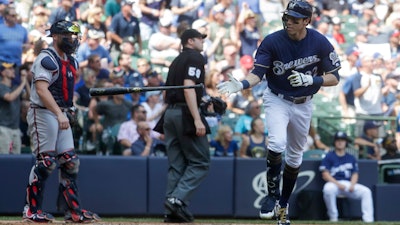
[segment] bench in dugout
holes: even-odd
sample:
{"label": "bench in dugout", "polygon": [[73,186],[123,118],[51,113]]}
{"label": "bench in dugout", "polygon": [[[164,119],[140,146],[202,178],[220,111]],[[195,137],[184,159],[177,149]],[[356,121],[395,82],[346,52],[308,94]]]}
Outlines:
{"label": "bench in dugout", "polygon": [[378,163],[380,164],[379,169],[379,175],[380,183],[400,183],[400,159],[395,159],[393,160],[382,160]]}

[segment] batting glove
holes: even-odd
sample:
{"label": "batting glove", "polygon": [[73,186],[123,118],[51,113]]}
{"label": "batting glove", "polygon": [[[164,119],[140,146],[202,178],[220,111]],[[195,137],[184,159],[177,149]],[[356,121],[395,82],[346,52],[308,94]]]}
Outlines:
{"label": "batting glove", "polygon": [[239,91],[243,90],[243,84],[235,78],[234,78],[232,74],[228,73],[229,81],[226,81],[218,84],[217,87],[219,93],[221,94],[225,94],[229,95],[233,93],[239,92]]}
{"label": "batting glove", "polygon": [[307,75],[303,73],[298,72],[293,70],[292,73],[287,79],[290,80],[290,85],[294,87],[298,87],[302,86],[306,87],[312,85],[313,83],[313,78],[311,75]]}

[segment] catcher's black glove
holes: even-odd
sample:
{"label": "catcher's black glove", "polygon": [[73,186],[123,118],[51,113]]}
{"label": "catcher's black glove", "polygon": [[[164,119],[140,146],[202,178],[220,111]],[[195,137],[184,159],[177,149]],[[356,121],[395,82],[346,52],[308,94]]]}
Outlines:
{"label": "catcher's black glove", "polygon": [[[217,97],[205,96],[204,98],[203,96],[203,101],[200,106],[201,108],[201,112],[206,116],[215,116],[219,115],[221,116],[225,113],[227,106],[227,105],[221,98]],[[213,112],[208,111],[208,107],[212,104],[213,106]]]}
{"label": "catcher's black glove", "polygon": [[72,127],[78,124],[77,114],[76,113],[76,109],[75,107],[71,107],[66,113],[68,119],[71,127]]}

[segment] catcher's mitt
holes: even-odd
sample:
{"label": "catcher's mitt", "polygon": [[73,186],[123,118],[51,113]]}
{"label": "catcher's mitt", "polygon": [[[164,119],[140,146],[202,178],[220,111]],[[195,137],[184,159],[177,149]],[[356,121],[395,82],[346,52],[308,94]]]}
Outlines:
{"label": "catcher's mitt", "polygon": [[212,105],[213,103],[214,112],[220,115],[223,115],[226,111],[227,105],[221,98],[217,97],[211,97]]}
{"label": "catcher's mitt", "polygon": [[[227,106],[227,105],[221,98],[217,97],[205,96],[204,98],[203,96],[203,101],[200,106],[202,114],[206,116],[215,116],[219,115],[221,116],[225,113]],[[210,105],[212,105],[213,106],[211,110],[209,109]]]}
{"label": "catcher's mitt", "polygon": [[67,117],[69,120],[70,126],[72,127],[79,124],[78,123],[77,115],[75,107],[73,107],[69,109],[66,113]]}

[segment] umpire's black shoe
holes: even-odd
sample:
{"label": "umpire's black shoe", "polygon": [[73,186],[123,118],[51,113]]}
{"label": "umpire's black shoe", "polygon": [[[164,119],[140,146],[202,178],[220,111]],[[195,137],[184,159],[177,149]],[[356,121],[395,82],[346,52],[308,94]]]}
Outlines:
{"label": "umpire's black shoe", "polygon": [[181,221],[179,222],[184,222],[188,223],[189,222],[193,222],[194,219],[192,214],[190,213],[183,203],[183,202],[176,198],[168,198],[165,202],[164,204],[167,209],[171,212],[171,218],[174,218],[175,221],[177,219]]}

